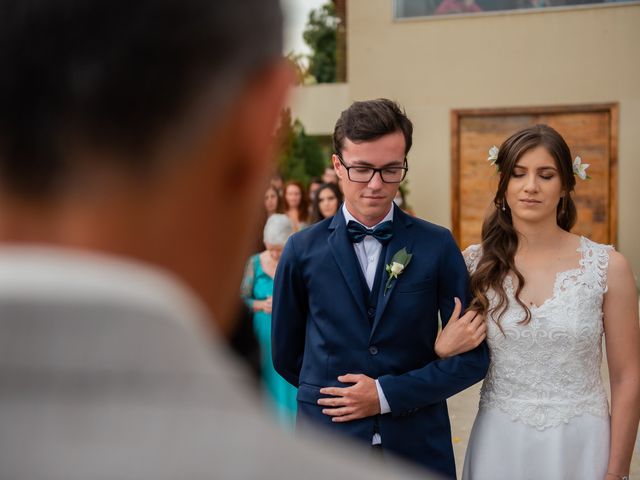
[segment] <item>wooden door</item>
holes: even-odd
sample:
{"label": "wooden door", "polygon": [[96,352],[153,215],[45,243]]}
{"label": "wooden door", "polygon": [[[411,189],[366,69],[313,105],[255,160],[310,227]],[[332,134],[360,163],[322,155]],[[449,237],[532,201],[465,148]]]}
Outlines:
{"label": "wooden door", "polygon": [[452,110],[452,219],[453,233],[461,249],[480,241],[482,221],[490,209],[495,208],[492,203],[497,186],[497,173],[487,160],[489,148],[493,145],[499,146],[508,136],[525,127],[541,123],[546,124],[557,130],[566,140],[574,157],[580,155],[584,163],[590,164],[588,172],[591,179],[585,181],[578,179],[573,195],[578,211],[578,220],[572,232],[586,236],[599,243],[616,244],[617,233],[617,104],[575,106],[468,110]]}

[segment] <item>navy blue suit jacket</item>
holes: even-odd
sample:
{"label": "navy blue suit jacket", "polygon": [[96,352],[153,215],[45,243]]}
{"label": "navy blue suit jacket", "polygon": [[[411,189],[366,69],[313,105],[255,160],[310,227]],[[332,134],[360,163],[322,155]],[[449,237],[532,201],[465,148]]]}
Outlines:
{"label": "navy blue suit jacket", "polygon": [[[438,328],[438,311],[445,324],[452,312],[456,295],[465,305],[468,297],[468,275],[462,255],[448,230],[408,215],[394,206],[393,237],[386,250],[385,264],[389,264],[393,255],[404,247],[413,255],[411,262],[384,294],[387,272],[383,276],[373,322],[368,318],[359,264],[346,230],[346,224],[341,208],[335,217],[323,221],[292,236],[286,244],[276,272],[273,301],[272,330],[273,363],[276,369],[286,380],[298,388],[298,415],[371,444],[374,426],[380,430],[383,448],[455,479],[455,468],[446,398],[479,381],[485,376],[489,360],[487,347],[484,343],[472,351],[446,359],[439,359],[433,350]],[[349,373],[362,373],[379,381],[391,408],[391,413],[344,423],[333,423],[317,403],[320,388],[327,386],[347,386],[337,381],[337,376]]]}

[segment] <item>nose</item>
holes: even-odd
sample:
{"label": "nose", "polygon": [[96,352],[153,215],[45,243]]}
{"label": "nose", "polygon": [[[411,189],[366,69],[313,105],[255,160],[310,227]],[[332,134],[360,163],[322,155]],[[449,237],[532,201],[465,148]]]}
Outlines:
{"label": "nose", "polygon": [[536,192],[538,189],[537,177],[536,174],[532,174],[527,176],[525,185],[524,187],[524,191],[528,193],[532,192]]}
{"label": "nose", "polygon": [[381,171],[376,171],[371,179],[368,184],[368,187],[375,190],[381,188],[383,183],[384,183],[382,180]]}

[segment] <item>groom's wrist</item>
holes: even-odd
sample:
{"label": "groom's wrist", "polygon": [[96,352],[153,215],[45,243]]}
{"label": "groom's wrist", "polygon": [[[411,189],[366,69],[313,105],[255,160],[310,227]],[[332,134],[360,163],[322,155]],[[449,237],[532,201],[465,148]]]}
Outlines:
{"label": "groom's wrist", "polygon": [[375,383],[378,395],[379,402],[380,406],[380,414],[386,414],[392,412],[383,390],[378,379],[375,379]]}

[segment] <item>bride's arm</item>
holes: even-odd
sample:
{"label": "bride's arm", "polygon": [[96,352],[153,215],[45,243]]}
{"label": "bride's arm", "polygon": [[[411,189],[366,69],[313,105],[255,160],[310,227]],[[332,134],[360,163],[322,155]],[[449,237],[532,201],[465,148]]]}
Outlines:
{"label": "bride's arm", "polygon": [[[632,271],[626,259],[619,252],[610,252],[608,273],[608,290],[605,295],[603,307],[606,348],[611,388],[611,443],[608,468],[607,472],[616,475],[628,475],[640,417],[640,334],[637,293]],[[608,475],[607,479],[612,479],[616,476]]]}
{"label": "bride's arm", "polygon": [[[470,311],[467,312],[460,318],[461,306],[460,300],[456,298],[454,311],[445,328],[438,333],[434,348],[435,353],[441,358],[446,358],[472,350],[478,346],[486,337],[486,324],[482,315],[477,315],[476,312]],[[474,272],[481,254],[481,249],[479,245],[471,245],[462,252],[465,263],[470,275]]]}
{"label": "bride's arm", "polygon": [[437,355],[441,358],[445,358],[460,354],[474,349],[486,338],[486,326],[483,316],[473,311],[469,311],[460,317],[462,305],[459,299],[454,298],[455,306],[451,317],[445,328],[438,333],[435,344],[434,349]]}

